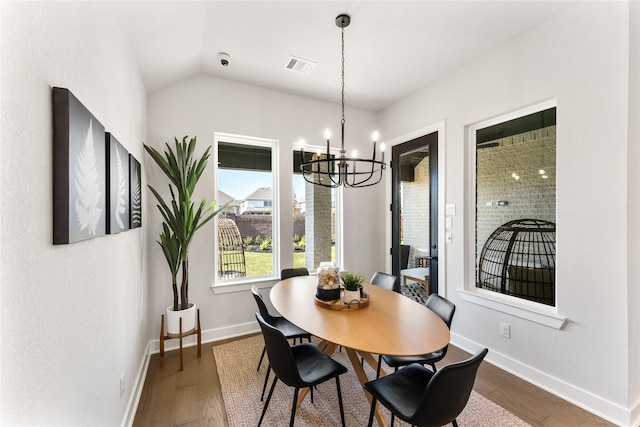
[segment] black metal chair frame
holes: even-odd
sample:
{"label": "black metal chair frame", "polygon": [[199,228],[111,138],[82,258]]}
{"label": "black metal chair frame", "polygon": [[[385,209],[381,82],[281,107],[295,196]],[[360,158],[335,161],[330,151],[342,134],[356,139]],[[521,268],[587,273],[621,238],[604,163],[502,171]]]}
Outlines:
{"label": "black metal chair frame", "polygon": [[[269,312],[260,292],[254,284],[251,289],[251,290],[258,307],[260,313],[267,323],[273,326],[282,332],[286,339],[292,339],[294,345],[295,345],[297,338],[301,344],[304,337],[311,343],[311,335],[307,332],[299,328],[281,316],[272,316]],[[271,369],[271,365],[269,364],[266,373],[260,400],[263,400]],[[262,351],[256,371],[259,371],[266,352],[266,345]]]}
{"label": "black metal chair frame", "polygon": [[312,391],[314,386],[335,378],[342,426],[345,427],[345,419],[339,377],[342,374],[347,372],[347,368],[334,360],[324,353],[315,345],[311,343],[306,343],[290,346],[286,338],[281,331],[269,324],[260,314],[256,312],[256,318],[263,332],[267,354],[275,375],[266,401],[264,405],[258,425],[260,427],[273,394],[277,381],[280,380],[294,389],[293,403],[291,409],[290,427],[293,427],[298,401],[298,393],[300,389],[309,387]]}
{"label": "black metal chair frame", "polygon": [[[417,363],[423,365],[429,364],[435,373],[437,369],[435,363],[442,360],[446,355],[448,349],[448,345],[436,352],[428,354],[416,356],[392,356],[382,355],[382,360],[397,371],[399,367],[409,365],[413,363]],[[440,317],[450,329],[456,307],[452,302],[434,293],[429,296],[425,305]],[[377,372],[377,377],[379,377],[381,365],[379,360]]]}
{"label": "black metal chair frame", "polygon": [[485,347],[466,360],[448,365],[435,372],[419,364],[412,364],[396,372],[364,384],[364,388],[372,395],[372,400],[368,424],[371,427],[373,422],[375,407],[378,401],[392,413],[391,426],[393,426],[395,416],[416,427],[438,427],[450,423],[457,427],[456,417],[460,414],[466,405],[472,390],[478,368],[488,351]]}

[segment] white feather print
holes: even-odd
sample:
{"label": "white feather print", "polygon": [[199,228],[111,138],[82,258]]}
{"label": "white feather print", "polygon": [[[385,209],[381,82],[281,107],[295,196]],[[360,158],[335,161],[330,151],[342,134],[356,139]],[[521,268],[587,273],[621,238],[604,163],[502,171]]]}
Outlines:
{"label": "white feather print", "polygon": [[96,162],[96,155],[94,146],[92,124],[91,118],[85,142],[80,153],[77,158],[76,167],[76,178],[75,183],[78,196],[75,202],[76,214],[81,231],[87,229],[89,234],[95,235],[103,209],[99,205],[100,199],[102,195],[100,189],[98,168]]}
{"label": "white feather print", "polygon": [[125,172],[122,166],[122,160],[118,148],[118,144],[115,144],[116,163],[117,169],[117,178],[118,182],[117,197],[116,205],[114,211],[115,218],[118,225],[121,230],[125,228],[123,220],[122,215],[125,211],[126,204],[125,197],[126,191],[126,187]]}
{"label": "white feather print", "polygon": [[131,208],[132,222],[131,227],[139,227],[141,224],[141,195],[140,193],[141,189],[140,176],[138,168],[134,168],[134,175],[132,181]]}

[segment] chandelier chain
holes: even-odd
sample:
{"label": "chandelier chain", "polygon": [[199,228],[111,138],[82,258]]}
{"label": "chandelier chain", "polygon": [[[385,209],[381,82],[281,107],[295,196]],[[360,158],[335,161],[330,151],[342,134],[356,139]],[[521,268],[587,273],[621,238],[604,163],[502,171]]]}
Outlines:
{"label": "chandelier chain", "polygon": [[344,62],[345,64],[344,56],[345,58],[344,38],[344,26],[341,29],[341,40],[342,44],[341,55],[341,110],[342,114],[341,119],[341,125],[345,123],[345,69]]}

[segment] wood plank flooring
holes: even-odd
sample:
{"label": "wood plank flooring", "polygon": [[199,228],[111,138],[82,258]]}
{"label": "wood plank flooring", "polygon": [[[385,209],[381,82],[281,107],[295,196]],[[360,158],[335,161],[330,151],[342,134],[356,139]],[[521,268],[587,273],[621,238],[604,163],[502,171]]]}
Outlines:
{"label": "wood plank flooring", "polygon": [[[196,347],[183,349],[184,361],[184,371],[179,371],[179,351],[165,352],[165,367],[159,367],[159,354],[152,355],[133,425],[135,427],[151,426],[155,427],[200,426],[225,427],[228,423],[215,362],[211,349],[212,343],[203,344],[201,359],[196,357]],[[553,395],[487,363],[483,363],[479,369],[474,389],[485,397],[498,404],[535,427],[589,427],[614,425]],[[450,346],[446,359],[437,365],[441,365],[465,359],[469,355],[458,348]],[[365,419],[361,425],[366,425]]]}

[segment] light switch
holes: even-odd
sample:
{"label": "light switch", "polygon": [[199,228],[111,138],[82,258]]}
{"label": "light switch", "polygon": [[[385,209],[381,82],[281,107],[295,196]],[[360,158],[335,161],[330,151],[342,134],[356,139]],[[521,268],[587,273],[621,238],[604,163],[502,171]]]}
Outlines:
{"label": "light switch", "polygon": [[447,232],[446,234],[445,232],[445,242],[447,243],[451,243],[452,241],[452,234],[451,232]]}
{"label": "light switch", "polygon": [[445,220],[445,228],[447,229],[451,229],[452,227],[452,218],[447,217]]}
{"label": "light switch", "polygon": [[446,204],[445,207],[445,211],[446,215],[455,215],[456,213],[455,204]]}

